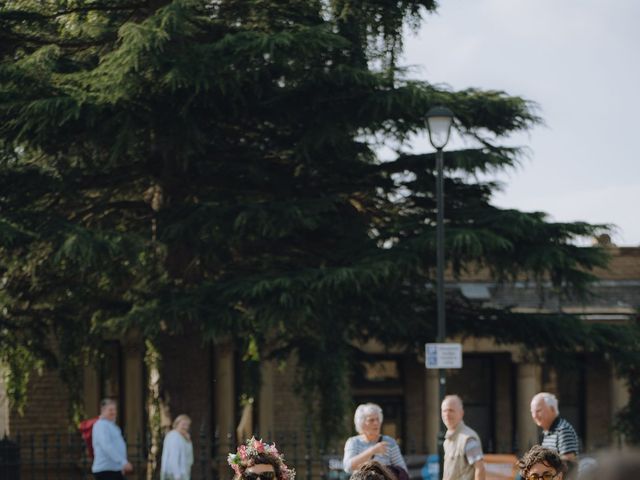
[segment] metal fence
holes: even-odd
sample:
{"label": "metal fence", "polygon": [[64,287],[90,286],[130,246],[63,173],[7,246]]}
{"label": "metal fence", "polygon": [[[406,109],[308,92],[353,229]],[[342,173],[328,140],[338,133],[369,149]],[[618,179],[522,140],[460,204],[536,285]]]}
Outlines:
{"label": "metal fence", "polygon": [[[0,480],[80,480],[91,479],[91,462],[85,444],[79,432],[66,433],[56,432],[38,432],[34,433],[18,433],[0,440]],[[334,448],[324,449],[319,446],[309,426],[302,432],[267,432],[265,436],[256,433],[256,437],[277,444],[279,450],[284,453],[288,465],[297,470],[297,480],[347,480],[349,476],[342,469],[342,444],[335,444]],[[227,464],[228,452],[235,452],[237,445],[235,434],[211,435],[202,430],[193,434],[194,463],[192,469],[192,480],[230,480],[233,472]],[[127,476],[127,480],[158,480],[162,444],[154,453],[150,435],[146,433],[127,439],[128,457],[135,469],[134,473]],[[421,480],[428,476],[425,472],[433,461],[424,452],[426,446],[417,447],[417,442],[410,440],[402,447],[411,480]]]}
{"label": "metal fence", "polygon": [[[18,433],[0,440],[0,480],[78,480],[91,479],[91,462],[84,442],[79,433],[40,432],[36,433]],[[297,480],[344,480],[349,477],[341,469],[342,452],[337,449],[323,450],[317,447],[310,432],[299,434],[295,432],[264,437],[265,441],[276,441],[279,450],[283,452],[288,464],[297,470]],[[213,436],[200,432],[192,436],[194,451],[194,464],[192,470],[192,480],[223,480],[231,479],[233,473],[227,464],[227,454],[237,448],[236,440],[233,435]],[[151,439],[149,435],[140,435],[133,439],[127,439],[129,461],[134,465],[135,472],[126,478],[136,480],[157,480],[159,468],[153,468],[152,462],[154,458],[159,462],[161,451],[151,456]]]}
{"label": "metal fence", "polygon": [[[17,434],[0,440],[0,480],[47,480],[86,479],[93,478],[90,474],[91,468],[91,462],[84,442],[79,433],[40,432],[36,433]],[[128,443],[128,453],[131,462],[136,468],[138,472],[146,471],[148,452],[144,449],[145,442],[138,438],[137,441]],[[138,475],[140,479],[145,477]]]}

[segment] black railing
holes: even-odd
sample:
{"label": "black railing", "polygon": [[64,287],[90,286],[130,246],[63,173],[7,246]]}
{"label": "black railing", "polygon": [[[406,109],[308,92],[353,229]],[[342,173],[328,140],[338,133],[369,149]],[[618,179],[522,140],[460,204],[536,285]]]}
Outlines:
{"label": "black railing", "polygon": [[[92,461],[89,457],[85,444],[79,433],[36,433],[18,434],[0,439],[0,480],[59,480],[92,478],[90,474]],[[147,453],[143,447],[145,443],[141,439],[128,443],[128,454],[131,462],[139,472],[146,470]]]}
{"label": "black railing", "polygon": [[[91,463],[85,443],[79,434],[73,433],[55,433],[18,434],[0,440],[0,480],[82,480],[91,478]],[[288,464],[297,469],[299,480],[311,480],[321,478],[339,478],[339,453],[335,451],[325,453],[314,449],[309,435],[301,435],[295,433],[279,435],[277,440],[278,448],[285,453]],[[217,436],[210,437],[204,433],[196,433],[192,438],[194,449],[194,464],[192,468],[192,480],[205,480],[230,479],[233,473],[226,462],[228,452],[235,451],[237,445],[233,435]],[[136,471],[127,478],[140,479],[158,479],[158,472],[149,473],[148,470],[159,470],[150,467],[150,456],[151,441],[148,435],[127,442],[129,460]],[[161,450],[154,456],[159,466],[161,456]]]}
{"label": "black railing", "polygon": [[[80,480],[91,479],[91,463],[85,443],[79,433],[54,433],[17,434],[0,440],[0,480]],[[297,470],[297,480],[344,480],[349,477],[342,469],[342,451],[339,447],[324,450],[316,446],[311,430],[304,433],[282,433],[262,436],[265,441],[276,442],[278,449],[285,454],[286,463]],[[193,434],[194,462],[192,469],[192,480],[231,480],[232,471],[227,464],[227,454],[236,450],[237,444],[234,434],[211,436],[202,432]],[[127,441],[128,457],[136,471],[126,478],[136,480],[158,480],[161,454],[161,445],[155,456],[151,455],[151,439],[149,435],[139,435],[135,439]],[[412,453],[406,456],[412,478],[421,478],[420,469],[425,463],[426,455]],[[159,468],[153,468],[151,463],[154,458]]]}

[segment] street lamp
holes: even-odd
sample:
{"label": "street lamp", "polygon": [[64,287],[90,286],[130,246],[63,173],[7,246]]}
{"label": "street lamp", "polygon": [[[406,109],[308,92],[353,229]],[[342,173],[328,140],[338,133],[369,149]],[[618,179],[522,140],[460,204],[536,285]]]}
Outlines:
{"label": "street lamp", "polygon": [[[443,170],[443,149],[448,142],[453,121],[453,112],[446,107],[438,106],[430,109],[426,115],[430,142],[436,150],[436,168],[437,172],[436,191],[437,221],[436,241],[437,259],[437,279],[436,283],[437,303],[437,343],[444,343],[446,336],[444,283],[444,199]],[[445,433],[442,422],[439,421],[438,450],[440,469],[439,475],[442,480],[443,474],[444,450],[443,446]],[[439,409],[445,396],[446,382],[444,369],[439,369]]]}

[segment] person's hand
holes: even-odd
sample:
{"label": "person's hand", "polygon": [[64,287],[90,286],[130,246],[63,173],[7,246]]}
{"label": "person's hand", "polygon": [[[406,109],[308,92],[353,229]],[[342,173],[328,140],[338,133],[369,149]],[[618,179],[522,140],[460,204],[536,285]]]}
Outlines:
{"label": "person's hand", "polygon": [[134,469],[131,463],[129,462],[128,462],[123,466],[122,470],[122,473],[125,474],[133,472]]}
{"label": "person's hand", "polygon": [[372,447],[372,454],[375,455],[382,455],[386,454],[389,445],[387,441],[381,441]]}

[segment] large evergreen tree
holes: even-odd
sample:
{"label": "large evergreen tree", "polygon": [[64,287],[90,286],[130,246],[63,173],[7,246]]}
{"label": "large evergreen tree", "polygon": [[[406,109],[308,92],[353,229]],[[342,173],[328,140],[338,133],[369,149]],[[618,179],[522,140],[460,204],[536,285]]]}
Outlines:
{"label": "large evergreen tree", "polygon": [[[435,9],[435,1],[183,0],[17,0],[0,3],[0,304],[0,358],[11,367],[13,399],[21,400],[29,371],[42,362],[56,362],[68,384],[78,385],[82,362],[98,350],[103,336],[134,330],[150,341],[191,327],[201,330],[205,339],[231,335],[244,345],[248,360],[296,354],[306,394],[333,391],[316,405],[326,423],[342,417],[346,379],[355,341],[370,338],[414,348],[435,337],[433,283],[435,263],[434,155],[402,153],[410,136],[425,133],[425,111],[442,103],[455,111],[457,132],[475,141],[476,147],[448,153],[446,187],[447,257],[454,272],[487,266],[499,281],[524,276],[533,280],[549,280],[565,295],[585,294],[591,279],[590,268],[605,265],[605,254],[597,248],[577,248],[574,241],[602,230],[604,226],[549,222],[544,214],[500,209],[490,204],[494,183],[478,181],[473,174],[513,167],[520,149],[502,146],[500,140],[539,121],[528,101],[496,91],[455,91],[407,78],[398,64],[403,28]],[[452,333],[467,333],[526,343],[556,352],[606,348],[615,334],[625,361],[638,361],[631,342],[634,327],[588,327],[576,319],[520,318],[501,310],[488,311],[452,295],[447,304]],[[393,145],[398,157],[382,162],[376,153],[380,144]]]}

